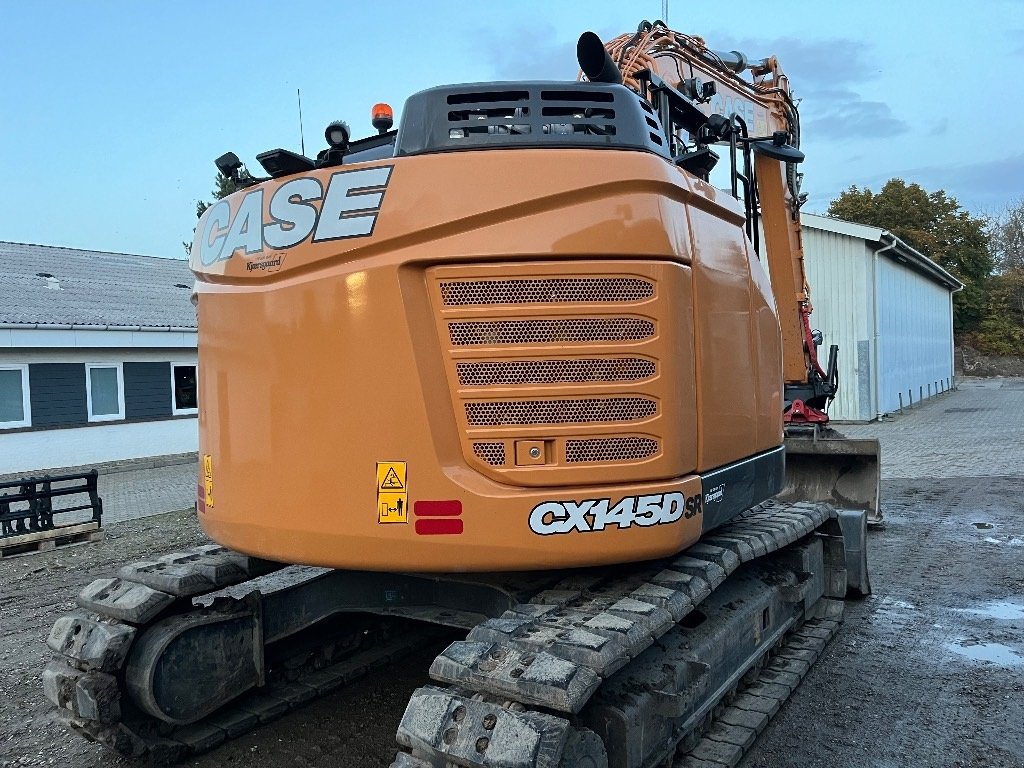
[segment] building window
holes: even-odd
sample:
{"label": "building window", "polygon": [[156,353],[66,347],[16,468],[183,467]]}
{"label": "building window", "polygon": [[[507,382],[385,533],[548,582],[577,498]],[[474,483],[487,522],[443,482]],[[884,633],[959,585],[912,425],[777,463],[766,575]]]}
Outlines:
{"label": "building window", "polygon": [[195,364],[182,364],[172,363],[171,369],[172,373],[172,411],[174,415],[197,414],[197,368]]}
{"label": "building window", "polygon": [[28,365],[0,365],[0,429],[31,426],[28,370]]}
{"label": "building window", "polygon": [[124,419],[125,408],[122,365],[118,364],[86,364],[86,380],[88,420],[94,422]]}

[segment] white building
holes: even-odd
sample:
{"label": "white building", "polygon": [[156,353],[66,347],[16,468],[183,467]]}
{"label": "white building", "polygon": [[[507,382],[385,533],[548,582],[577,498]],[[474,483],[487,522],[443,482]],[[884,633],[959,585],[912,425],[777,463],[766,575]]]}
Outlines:
{"label": "white building", "polygon": [[197,451],[196,353],[197,343],[196,315],[190,299],[193,280],[187,261],[4,242],[0,242],[0,475]]}
{"label": "white building", "polygon": [[[196,356],[197,340],[196,315],[190,299],[193,280],[187,261],[54,247],[0,242],[0,475],[194,452],[197,448]],[[963,285],[945,270],[885,230],[815,215],[803,214],[803,241],[813,306],[812,326],[825,334],[820,353],[824,367],[830,343],[840,345],[840,391],[829,412],[835,420],[869,420],[951,387],[953,372],[952,294]]]}
{"label": "white building", "polygon": [[882,229],[811,214],[801,214],[804,252],[813,308],[810,324],[825,335],[819,354],[824,368],[830,344],[839,344],[840,390],[829,411],[835,420],[870,420],[950,388],[954,374],[952,294],[964,286],[957,278],[889,232]]}

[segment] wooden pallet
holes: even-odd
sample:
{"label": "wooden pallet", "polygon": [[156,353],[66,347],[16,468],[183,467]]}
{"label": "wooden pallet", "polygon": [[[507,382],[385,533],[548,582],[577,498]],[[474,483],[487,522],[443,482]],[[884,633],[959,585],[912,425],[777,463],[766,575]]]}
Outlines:
{"label": "wooden pallet", "polygon": [[103,532],[94,520],[85,523],[61,526],[56,528],[4,537],[0,537],[0,559],[17,555],[52,550],[56,547],[102,540]]}

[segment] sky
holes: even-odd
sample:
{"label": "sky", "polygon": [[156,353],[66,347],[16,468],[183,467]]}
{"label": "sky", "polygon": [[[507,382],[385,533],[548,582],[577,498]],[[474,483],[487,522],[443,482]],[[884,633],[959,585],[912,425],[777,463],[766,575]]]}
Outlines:
{"label": "sky", "polygon": [[[371,135],[370,108],[379,101],[391,103],[398,121],[405,98],[419,90],[441,84],[520,79],[576,79],[575,42],[582,31],[593,30],[607,40],[663,15],[663,0],[478,2],[200,2],[0,0],[0,240],[183,258],[182,240],[191,240],[197,199],[211,199],[216,157],[232,150],[258,175],[257,153],[277,147],[300,149],[297,89],[301,89],[305,146],[311,156],[324,146],[323,129],[333,119],[347,119],[355,137]],[[1024,0],[820,0],[704,2],[668,0],[669,27],[703,37],[713,49],[739,49],[754,59],[776,54],[800,103],[807,211],[824,212],[830,200],[852,184],[877,191],[892,176],[947,192],[974,214],[994,214],[1024,197],[1024,146],[1017,138],[1024,120]]]}

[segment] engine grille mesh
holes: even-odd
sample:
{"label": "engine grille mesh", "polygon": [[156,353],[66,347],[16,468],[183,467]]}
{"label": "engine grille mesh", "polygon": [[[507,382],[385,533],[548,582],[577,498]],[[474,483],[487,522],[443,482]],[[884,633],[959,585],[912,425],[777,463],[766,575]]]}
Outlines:
{"label": "engine grille mesh", "polygon": [[634,278],[548,278],[540,279],[476,280],[441,282],[440,288],[444,306],[507,305],[549,303],[588,303],[597,302],[612,303],[635,302],[651,298],[654,294],[654,284],[650,281]]}
{"label": "engine grille mesh", "polygon": [[506,457],[505,444],[501,442],[475,442],[473,445],[473,451],[476,456],[486,463],[493,466],[503,466],[506,462]]}
{"label": "engine grille mesh", "polygon": [[447,325],[452,346],[540,344],[641,340],[654,336],[654,322],[640,318],[628,317],[612,317],[608,318],[572,318],[553,320],[454,321]]}
{"label": "engine grille mesh", "polygon": [[485,426],[617,422],[635,421],[654,416],[657,412],[657,401],[640,397],[617,397],[613,398],[595,398],[564,400],[539,400],[472,402],[465,403],[465,410],[469,424],[473,426]]}
{"label": "engine grille mesh", "polygon": [[644,459],[653,455],[658,452],[658,443],[655,439],[634,437],[566,440],[565,457],[567,463],[619,461]]}
{"label": "engine grille mesh", "polygon": [[641,358],[608,358],[604,359],[573,359],[527,360],[462,363],[456,365],[460,384],[464,386],[482,386],[551,383],[595,382],[608,381],[635,381],[652,377],[656,372],[656,362]]}

